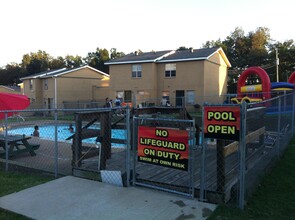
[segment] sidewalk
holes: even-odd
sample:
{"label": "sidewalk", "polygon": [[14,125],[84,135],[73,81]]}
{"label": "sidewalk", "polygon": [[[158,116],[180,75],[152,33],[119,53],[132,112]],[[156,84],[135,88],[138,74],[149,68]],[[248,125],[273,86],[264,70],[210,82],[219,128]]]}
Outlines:
{"label": "sidewalk", "polygon": [[195,199],[193,200],[178,195],[140,187],[119,187],[100,182],[83,179],[71,176],[67,176],[15,193],[6,196],[0,197],[0,207],[26,216],[38,220],[49,220],[47,219],[57,220],[78,219],[76,220],[106,219],[110,220],[115,219],[134,219],[138,220],[163,219],[206,219],[216,207],[216,205],[207,203],[201,203]]}

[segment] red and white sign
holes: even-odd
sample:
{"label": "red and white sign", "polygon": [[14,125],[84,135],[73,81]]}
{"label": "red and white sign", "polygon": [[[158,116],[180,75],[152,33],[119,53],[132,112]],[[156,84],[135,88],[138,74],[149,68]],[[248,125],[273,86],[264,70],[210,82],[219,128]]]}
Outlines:
{"label": "red and white sign", "polygon": [[138,129],[138,161],[141,162],[154,164],[173,168],[188,171],[188,131],[168,128],[159,128],[155,127],[139,126]]}
{"label": "red and white sign", "polygon": [[240,106],[205,106],[204,109],[204,134],[205,138],[211,138],[231,140],[239,140],[240,130]]}

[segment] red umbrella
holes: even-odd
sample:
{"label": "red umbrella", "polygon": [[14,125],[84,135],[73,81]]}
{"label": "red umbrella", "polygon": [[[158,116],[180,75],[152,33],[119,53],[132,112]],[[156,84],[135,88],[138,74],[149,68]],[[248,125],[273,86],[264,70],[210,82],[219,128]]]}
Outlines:
{"label": "red umbrella", "polygon": [[[30,102],[27,96],[23,95],[15,94],[4,93],[0,93],[0,110],[22,110],[26,108],[30,105]],[[5,114],[6,113],[2,112],[0,114],[0,120],[5,118]],[[17,112],[10,112],[6,115],[11,116]]]}

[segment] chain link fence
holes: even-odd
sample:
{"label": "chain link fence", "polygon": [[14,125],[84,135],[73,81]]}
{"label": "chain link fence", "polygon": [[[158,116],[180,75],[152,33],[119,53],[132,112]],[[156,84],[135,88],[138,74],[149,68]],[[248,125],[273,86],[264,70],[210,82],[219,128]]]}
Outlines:
{"label": "chain link fence", "polygon": [[[242,127],[240,141],[233,141],[204,138],[202,130],[202,108],[193,114],[189,114],[182,107],[156,106],[140,106],[131,110],[129,106],[114,108],[58,109],[30,109],[21,111],[12,117],[1,119],[0,136],[0,162],[5,165],[6,170],[15,165],[49,172],[59,175],[73,175],[121,185],[136,184],[196,197],[203,201],[218,203],[233,204],[242,208],[249,197],[253,194],[262,178],[280,158],[288,145],[294,133],[295,102],[293,93],[281,95],[260,103],[248,103],[242,111],[241,116]],[[38,126],[39,138],[33,135],[35,126]],[[162,143],[170,143],[172,148],[165,148]],[[231,106],[221,101],[219,106]],[[168,133],[173,134],[168,138],[164,137]]]}
{"label": "chain link fence", "polygon": [[[133,150],[133,160],[135,161],[132,175],[134,184],[162,190],[193,197],[195,196],[195,186],[199,179],[199,163],[196,157],[195,134],[194,120],[184,120],[169,118],[165,115],[158,115],[157,117],[142,115],[133,119],[133,146],[135,146]],[[195,180],[196,175],[198,178]]]}
{"label": "chain link fence", "polygon": [[[280,158],[284,152],[294,134],[294,118],[295,114],[294,101],[295,94],[291,93],[272,98],[264,102],[244,104],[246,108],[241,110],[241,134],[240,141],[233,141],[214,139],[204,139],[202,144],[203,154],[203,164],[204,170],[201,176],[200,197],[201,200],[237,206],[243,209],[246,201],[250,198],[257,188],[263,176],[267,174]],[[225,107],[230,105],[221,105]]]}
{"label": "chain link fence", "polygon": [[121,107],[110,109],[105,108],[91,109],[54,109],[39,109],[19,111],[18,115],[13,117],[2,120],[0,139],[0,150],[1,162],[5,164],[7,171],[10,165],[15,165],[44,171],[54,173],[55,176],[62,175],[74,175],[119,184],[126,184],[126,163],[127,145],[131,143],[127,139],[128,132],[130,132],[129,126],[130,116],[130,108],[126,108]]}
{"label": "chain link fence", "polygon": [[186,96],[176,97],[163,96],[162,98],[157,98],[153,99],[149,98],[139,97],[133,99],[133,106],[137,108],[146,107],[151,107],[155,106],[160,107],[158,106],[165,107],[184,107],[186,108],[188,112],[195,112],[203,103],[212,104],[224,104],[231,103],[231,98],[236,97],[236,94],[228,94],[216,96],[216,95],[199,96],[194,94],[191,97],[189,92]]}
{"label": "chain link fence", "polygon": [[[294,104],[294,93],[283,95],[266,101],[260,104],[248,105],[246,128],[248,136],[256,131],[260,131],[259,135],[256,139],[252,139],[246,142],[245,157],[245,183],[243,196],[246,201],[251,196],[258,186],[261,179],[273,167],[283,154],[294,134],[294,119],[295,113]],[[254,109],[251,113],[248,111]]]}

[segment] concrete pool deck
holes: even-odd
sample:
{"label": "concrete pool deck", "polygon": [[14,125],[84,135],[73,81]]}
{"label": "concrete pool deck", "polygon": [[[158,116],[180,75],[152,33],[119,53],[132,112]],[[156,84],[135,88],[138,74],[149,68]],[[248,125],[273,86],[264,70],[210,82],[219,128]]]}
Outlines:
{"label": "concrete pool deck", "polygon": [[217,205],[206,203],[202,203],[195,199],[191,199],[173,194],[141,187],[119,187],[100,182],[70,176],[66,176],[16,193],[0,197],[0,207],[25,216],[35,219],[73,220],[94,219],[139,219],[143,220],[158,219],[206,219],[215,209]]}

